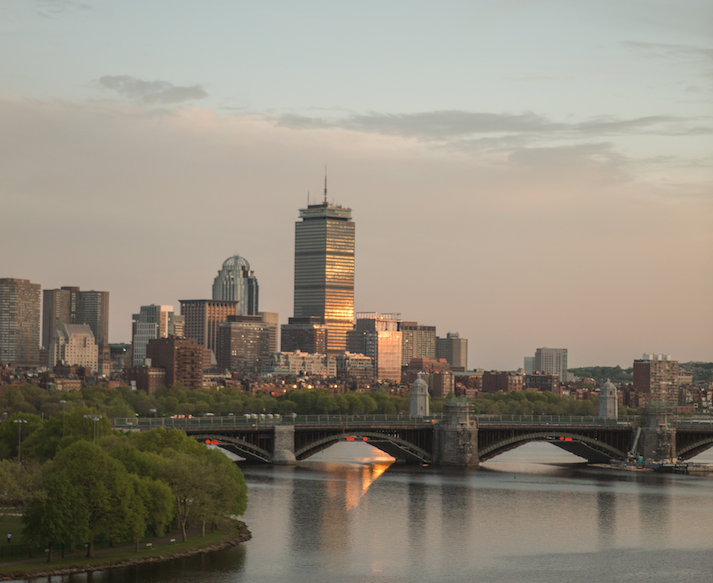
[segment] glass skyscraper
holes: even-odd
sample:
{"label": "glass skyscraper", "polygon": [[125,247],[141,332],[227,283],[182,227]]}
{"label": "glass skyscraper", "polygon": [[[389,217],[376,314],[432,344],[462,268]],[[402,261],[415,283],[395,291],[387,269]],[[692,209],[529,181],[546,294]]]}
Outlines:
{"label": "glass skyscraper", "polygon": [[322,204],[311,205],[299,211],[301,220],[296,222],[295,237],[294,316],[298,318],[318,317],[327,329],[327,354],[340,354],[346,350],[346,333],[353,328],[354,310],[354,276],[355,226],[351,219],[351,209],[329,203],[325,200]]}
{"label": "glass skyscraper", "polygon": [[214,281],[212,295],[212,300],[227,300],[238,301],[237,315],[259,315],[259,310],[258,302],[259,290],[257,279],[251,270],[248,261],[241,256],[235,255],[226,260]]}

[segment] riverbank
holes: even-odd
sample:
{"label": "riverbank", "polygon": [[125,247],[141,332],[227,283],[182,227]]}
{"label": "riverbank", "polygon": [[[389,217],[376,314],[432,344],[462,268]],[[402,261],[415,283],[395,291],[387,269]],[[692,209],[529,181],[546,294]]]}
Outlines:
{"label": "riverbank", "polygon": [[208,534],[204,537],[195,535],[184,542],[173,542],[167,537],[146,543],[142,543],[140,551],[136,554],[134,545],[98,550],[94,559],[89,559],[72,554],[64,559],[57,559],[50,563],[43,557],[22,561],[0,563],[0,581],[71,574],[104,570],[117,567],[124,567],[138,564],[163,562],[226,549],[250,540],[252,535],[244,523],[238,522],[237,527],[225,532],[221,531]]}

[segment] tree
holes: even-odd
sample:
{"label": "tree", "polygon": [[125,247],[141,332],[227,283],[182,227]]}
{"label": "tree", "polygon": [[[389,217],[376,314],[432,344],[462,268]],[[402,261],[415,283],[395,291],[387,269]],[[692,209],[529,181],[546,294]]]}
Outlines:
{"label": "tree", "polygon": [[23,538],[31,543],[48,543],[48,562],[52,561],[54,545],[58,542],[76,543],[87,539],[89,535],[89,513],[79,490],[71,484],[64,472],[59,471],[47,475],[43,481],[44,495],[34,497],[23,514]]}
{"label": "tree", "polygon": [[189,518],[197,515],[199,508],[208,504],[205,483],[205,476],[201,474],[201,468],[197,467],[197,457],[181,452],[175,452],[173,456],[165,461],[161,468],[161,477],[169,486],[173,494],[175,513],[182,535],[183,542],[187,541],[186,525]]}
{"label": "tree", "polygon": [[110,539],[122,534],[123,524],[132,518],[131,502],[133,493],[127,471],[121,463],[111,457],[99,447],[87,441],[78,441],[59,453],[54,461],[54,467],[61,468],[82,498],[83,504],[88,512],[88,557],[94,557],[94,539],[100,534],[106,534]]}
{"label": "tree", "polygon": [[[0,424],[0,458],[12,458],[17,457],[19,438],[23,444],[28,437],[42,425],[42,421],[40,417],[36,415],[24,413],[15,413]],[[15,420],[23,420],[27,423],[14,423]],[[21,425],[21,430],[18,426]]]}

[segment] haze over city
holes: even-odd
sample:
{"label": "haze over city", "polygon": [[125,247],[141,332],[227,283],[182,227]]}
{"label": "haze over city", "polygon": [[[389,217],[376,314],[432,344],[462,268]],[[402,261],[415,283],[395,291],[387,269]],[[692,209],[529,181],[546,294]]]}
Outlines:
{"label": "haze over city", "polygon": [[680,361],[711,360],[713,273],[712,193],[713,7],[710,2],[459,2],[261,3],[213,2],[169,7],[159,2],[7,0],[0,5],[0,249],[0,277],[26,278],[49,289],[66,285],[111,292],[110,342],[130,342],[132,313],[149,303],[179,305],[178,299],[210,298],[211,285],[224,259],[236,253],[248,259],[260,283],[260,308],[279,313],[281,324],[293,313],[294,226],[300,208],[323,199],[324,166],[328,167],[330,201],[352,208],[356,230],[355,311],[400,312],[405,319],[436,326],[440,336],[456,331],[469,340],[469,367],[516,369],[538,346],[567,347],[571,366],[629,365],[644,352],[666,352]]}

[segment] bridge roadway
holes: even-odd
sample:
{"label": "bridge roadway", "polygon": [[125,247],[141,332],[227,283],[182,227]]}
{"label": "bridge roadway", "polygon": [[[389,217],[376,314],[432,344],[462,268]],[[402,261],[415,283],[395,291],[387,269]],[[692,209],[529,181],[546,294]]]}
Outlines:
{"label": "bridge roadway", "polygon": [[[253,462],[270,463],[277,460],[275,453],[288,450],[300,461],[340,441],[364,441],[404,462],[425,464],[438,463],[436,452],[440,429],[445,420],[438,415],[413,420],[404,415],[328,415],[286,416],[254,415],[228,416],[116,419],[113,424],[116,429],[147,430],[158,427],[180,429],[198,440],[211,442]],[[621,417],[615,421],[606,421],[595,417],[551,416],[478,415],[470,417],[477,422],[477,460],[484,461],[532,441],[549,442],[592,463],[602,463],[614,459],[623,459],[632,450],[640,417]],[[687,459],[713,446],[713,418],[669,417],[668,424],[675,433],[675,451],[679,459]]]}

